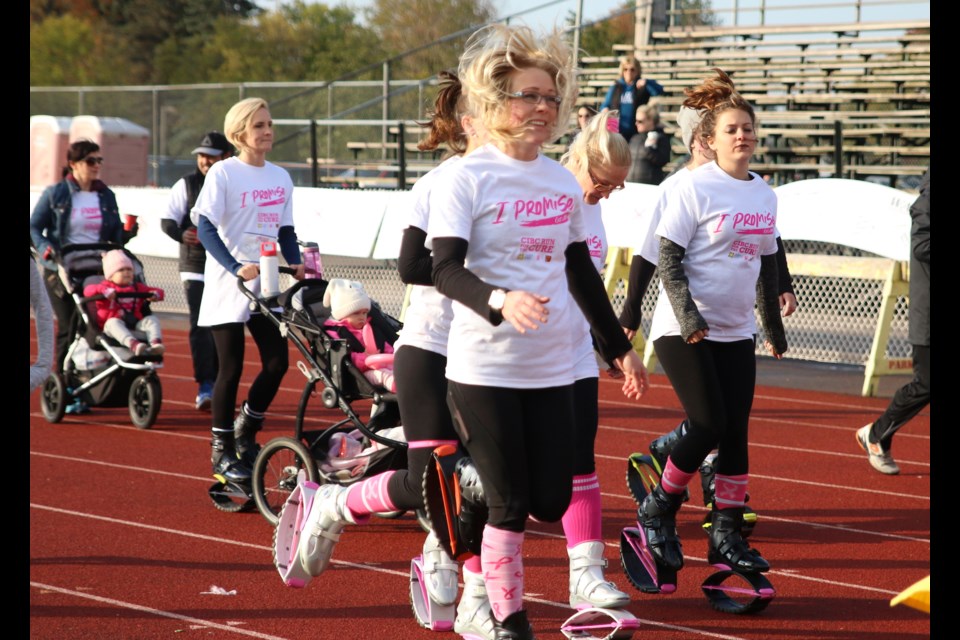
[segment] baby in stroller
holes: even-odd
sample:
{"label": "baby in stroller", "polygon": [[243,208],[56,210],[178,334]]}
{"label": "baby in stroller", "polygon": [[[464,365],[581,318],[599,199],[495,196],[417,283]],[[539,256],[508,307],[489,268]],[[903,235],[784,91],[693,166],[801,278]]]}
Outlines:
{"label": "baby in stroller", "polygon": [[[153,355],[161,355],[164,351],[159,320],[149,310],[146,302],[164,300],[164,290],[134,281],[134,265],[124,251],[117,249],[104,253],[102,260],[104,281],[87,285],[83,291],[84,297],[103,296],[95,301],[96,321],[102,331],[130,350],[136,357],[148,352]],[[118,293],[152,293],[148,298],[117,296]],[[138,336],[144,336],[149,344],[140,340]]]}
{"label": "baby in stroller", "polygon": [[371,384],[382,387],[392,392],[396,391],[392,365],[394,354],[393,346],[388,342],[377,343],[370,316],[371,302],[361,283],[344,279],[331,279],[324,294],[323,304],[331,309],[330,317],[322,323],[330,336],[347,342],[350,351],[351,359],[358,369]]}

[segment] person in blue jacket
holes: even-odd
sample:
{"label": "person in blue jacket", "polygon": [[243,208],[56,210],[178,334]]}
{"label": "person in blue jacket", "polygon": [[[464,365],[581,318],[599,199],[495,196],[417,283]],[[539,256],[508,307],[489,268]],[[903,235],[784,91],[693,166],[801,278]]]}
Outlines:
{"label": "person in blue jacket", "polygon": [[120,217],[115,194],[99,177],[104,158],[97,143],[90,140],[78,140],[69,145],[66,156],[67,164],[61,181],[46,188],[38,200],[30,219],[30,236],[44,270],[43,277],[57,321],[55,372],[62,372],[66,353],[75,332],[78,319],[76,307],[59,276],[56,259],[63,246],[70,244],[112,242],[125,245],[139,231],[136,223],[130,231],[125,231]]}
{"label": "person in blue jacket", "polygon": [[637,107],[648,103],[651,97],[663,95],[663,88],[657,81],[641,77],[642,69],[638,60],[632,56],[625,56],[620,58],[619,69],[621,77],[617,79],[609,89],[601,105],[600,110],[619,111],[619,132],[628,142],[637,131],[634,120]]}

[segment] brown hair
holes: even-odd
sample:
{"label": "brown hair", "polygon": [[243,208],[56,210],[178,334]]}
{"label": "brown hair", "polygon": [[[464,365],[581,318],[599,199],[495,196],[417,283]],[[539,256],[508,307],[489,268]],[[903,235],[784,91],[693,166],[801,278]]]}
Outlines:
{"label": "brown hair", "polygon": [[433,107],[428,114],[431,119],[425,125],[428,129],[426,137],[418,143],[417,147],[422,151],[432,151],[437,149],[440,145],[445,143],[453,154],[461,154],[465,152],[467,144],[461,122],[461,118],[464,114],[466,101],[463,95],[461,83],[457,75],[449,71],[443,70],[438,75],[438,81],[439,90],[434,102]]}
{"label": "brown hair", "polygon": [[741,110],[748,114],[752,123],[756,125],[756,118],[754,109],[736,90],[733,80],[721,68],[712,68],[716,75],[706,79],[693,88],[687,88],[683,91],[687,97],[683,101],[682,105],[696,110],[702,114],[702,119],[694,134],[706,147],[706,138],[714,134],[719,115],[728,110],[733,109]]}

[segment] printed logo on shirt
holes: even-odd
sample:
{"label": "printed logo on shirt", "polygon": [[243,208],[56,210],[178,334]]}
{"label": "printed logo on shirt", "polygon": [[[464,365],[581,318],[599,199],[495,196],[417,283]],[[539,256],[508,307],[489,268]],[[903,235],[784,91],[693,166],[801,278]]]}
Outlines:
{"label": "printed logo on shirt", "polygon": [[99,207],[80,207],[80,216],[82,221],[83,231],[90,233],[98,233],[101,226],[102,220],[101,212]]}
{"label": "printed logo on shirt", "polygon": [[603,258],[602,254],[602,240],[597,234],[588,236],[587,240],[587,244],[591,258]]}
{"label": "printed logo on shirt", "polygon": [[510,215],[524,227],[550,226],[568,223],[576,202],[566,194],[553,197],[543,197],[537,200],[517,200],[512,203],[505,201],[498,202],[498,213],[492,224],[501,224],[506,216]]}
{"label": "printed logo on shirt", "polygon": [[[738,212],[733,215],[732,222],[733,229],[736,233],[744,235],[748,234],[761,235],[768,235],[774,233],[775,221],[775,216],[769,212],[759,213],[761,212],[752,213]],[[724,229],[724,225],[730,218],[730,214],[722,214],[719,218],[716,226],[713,230],[713,233],[721,233]]]}
{"label": "printed logo on shirt", "polygon": [[[517,258],[519,260],[533,259],[548,262],[552,262],[552,255],[555,249],[556,244],[554,238],[544,238],[522,237],[520,241],[521,242],[520,251]],[[528,257],[527,253],[534,254]]]}
{"label": "printed logo on shirt", "polygon": [[284,204],[286,200],[286,191],[283,185],[268,189],[259,189],[248,192],[243,192],[241,196],[241,206],[248,206],[247,197],[250,196],[252,202],[261,206],[271,206]]}

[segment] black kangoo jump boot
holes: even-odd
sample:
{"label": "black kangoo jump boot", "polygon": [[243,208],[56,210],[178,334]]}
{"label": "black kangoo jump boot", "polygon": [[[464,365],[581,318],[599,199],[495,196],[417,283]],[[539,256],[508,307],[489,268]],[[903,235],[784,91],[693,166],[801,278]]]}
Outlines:
{"label": "black kangoo jump boot", "polygon": [[252,474],[251,468],[238,457],[234,435],[229,432],[213,432],[211,442],[211,457],[214,478],[225,484],[230,483],[237,483],[242,484],[250,482]]}
{"label": "black kangoo jump boot", "polygon": [[234,434],[237,456],[242,459],[245,465],[252,469],[255,460],[260,449],[259,445],[256,441],[256,435],[262,428],[264,419],[252,417],[246,413],[246,403],[244,403],[234,423]]}
{"label": "black kangoo jump boot", "polygon": [[506,617],[502,622],[498,621],[494,618],[495,630],[494,640],[536,640],[534,634],[533,629],[527,618],[527,614],[525,610],[519,610]]}
{"label": "black kangoo jump boot", "polygon": [[644,500],[638,511],[638,523],[643,529],[647,545],[658,563],[670,569],[678,570],[683,567],[683,559],[682,546],[676,530],[676,515],[684,499],[684,494],[667,494],[659,483]]}
{"label": "black kangoo jump boot", "polygon": [[770,568],[769,563],[760,555],[759,551],[750,548],[740,532],[743,525],[744,507],[735,508],[719,509],[714,508],[711,514],[711,524],[709,532],[709,543],[708,562],[713,565],[727,567],[732,570],[745,573],[767,572]]}

